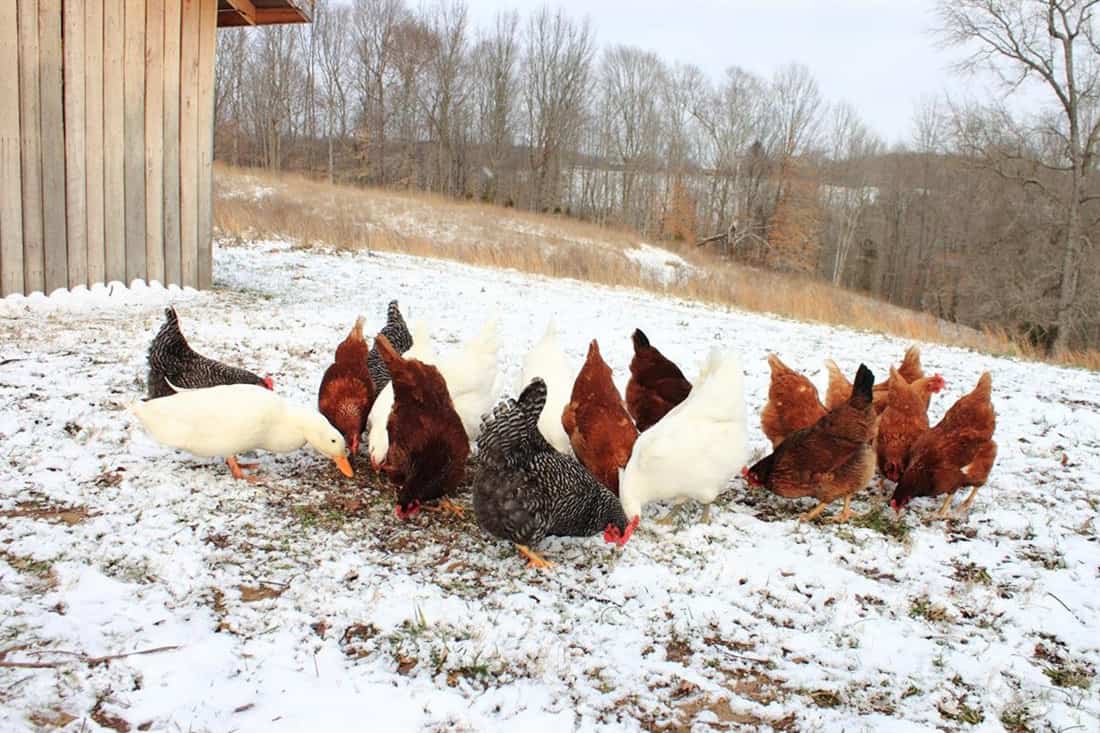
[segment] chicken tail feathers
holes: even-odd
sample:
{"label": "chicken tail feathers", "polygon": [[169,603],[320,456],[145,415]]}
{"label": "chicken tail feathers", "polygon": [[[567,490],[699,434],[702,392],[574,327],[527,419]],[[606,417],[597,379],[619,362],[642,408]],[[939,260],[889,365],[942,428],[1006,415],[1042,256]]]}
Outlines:
{"label": "chicken tail feathers", "polygon": [[497,460],[512,461],[521,461],[529,454],[542,449],[545,440],[540,441],[541,435],[538,430],[538,420],[547,398],[547,388],[543,379],[535,377],[515,400],[507,399],[498,404],[491,413],[483,417],[477,443],[479,456]]}
{"label": "chicken tail feathers", "polygon": [[633,346],[636,352],[650,346],[650,341],[644,332],[640,329],[635,329],[632,335]]}
{"label": "chicken tail feathers", "polygon": [[873,397],[874,375],[866,365],[861,364],[857,372],[852,392],[852,396],[850,401],[853,406],[862,406],[871,403]]}

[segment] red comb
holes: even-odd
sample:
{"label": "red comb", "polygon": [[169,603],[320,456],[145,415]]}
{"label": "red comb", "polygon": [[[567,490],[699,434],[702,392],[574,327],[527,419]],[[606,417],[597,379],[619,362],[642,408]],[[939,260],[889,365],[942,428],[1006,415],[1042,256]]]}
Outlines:
{"label": "red comb", "polygon": [[274,384],[273,379],[271,375],[267,375],[262,379],[263,386],[269,390],[274,391]]}

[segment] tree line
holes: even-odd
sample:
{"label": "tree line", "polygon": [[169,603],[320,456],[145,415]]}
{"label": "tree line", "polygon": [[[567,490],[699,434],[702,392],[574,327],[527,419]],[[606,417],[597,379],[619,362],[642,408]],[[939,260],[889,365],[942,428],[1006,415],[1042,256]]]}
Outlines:
{"label": "tree line", "polygon": [[791,63],[764,77],[733,65],[719,78],[645,50],[624,45],[599,48],[590,23],[548,6],[525,15],[501,12],[487,27],[474,27],[464,0],[437,0],[414,7],[405,0],[317,0],[313,24],[220,31],[216,77],[216,156],[233,164],[308,171],[335,181],[427,191],[634,228],[645,236],[704,247],[741,263],[815,276],[970,327],[998,326],[1052,351],[1100,345],[1100,259],[1091,243],[1100,215],[1092,173],[1100,128],[1100,52],[1094,40],[1093,0],[956,0],[939,6],[940,39],[972,49],[967,65],[993,68],[1010,88],[1035,79],[1053,103],[1038,115],[1019,115],[999,101],[921,100],[914,108],[911,141],[886,147],[849,103],[825,99],[808,67]]}

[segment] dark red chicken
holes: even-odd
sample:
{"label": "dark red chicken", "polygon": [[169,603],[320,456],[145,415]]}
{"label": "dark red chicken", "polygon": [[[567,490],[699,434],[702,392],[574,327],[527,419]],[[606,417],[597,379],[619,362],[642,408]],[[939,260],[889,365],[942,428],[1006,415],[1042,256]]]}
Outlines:
{"label": "dark red chicken", "polygon": [[639,432],[649,429],[690,394],[692,386],[677,366],[652,345],[646,335],[640,329],[636,329],[632,336],[635,353],[630,365],[631,376],[626,388],[626,404]]}

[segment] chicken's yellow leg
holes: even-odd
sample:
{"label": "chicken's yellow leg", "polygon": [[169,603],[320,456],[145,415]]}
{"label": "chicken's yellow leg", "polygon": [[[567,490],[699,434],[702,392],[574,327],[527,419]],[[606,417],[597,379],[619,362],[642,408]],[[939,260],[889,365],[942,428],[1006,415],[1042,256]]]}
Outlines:
{"label": "chicken's yellow leg", "polygon": [[526,546],[517,544],[516,547],[520,554],[528,559],[527,567],[531,568],[544,569],[552,567],[553,563],[544,559]]}
{"label": "chicken's yellow leg", "polygon": [[940,508],[933,517],[933,519],[945,519],[949,518],[950,512],[950,506],[954,496],[954,492],[950,492],[945,498]]}
{"label": "chicken's yellow leg", "polygon": [[839,523],[848,521],[853,514],[850,506],[851,498],[850,496],[844,496],[844,504],[841,513],[833,517],[830,521],[834,523]]}
{"label": "chicken's yellow leg", "polygon": [[827,507],[829,502],[819,501],[819,504],[815,508],[808,512],[803,514],[799,517],[799,522],[810,522],[819,516]]}
{"label": "chicken's yellow leg", "polygon": [[978,491],[979,487],[976,486],[972,488],[970,493],[964,501],[959,510],[957,516],[961,517],[966,515]]}
{"label": "chicken's yellow leg", "polygon": [[464,516],[464,511],[462,507],[454,503],[447,498],[442,498],[436,507],[424,507],[430,511],[450,513],[460,518]]}

